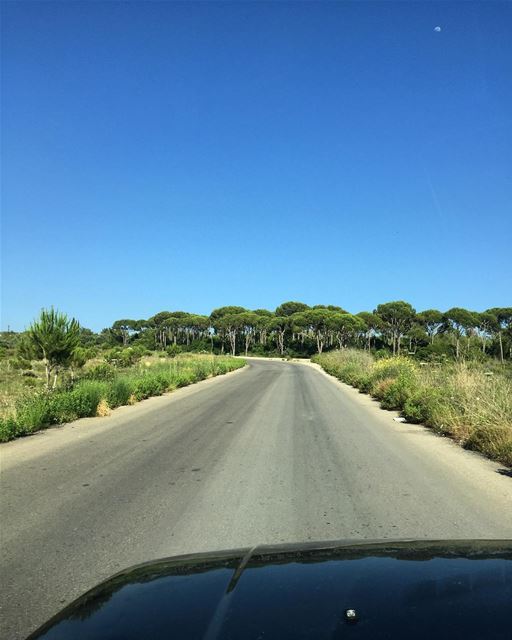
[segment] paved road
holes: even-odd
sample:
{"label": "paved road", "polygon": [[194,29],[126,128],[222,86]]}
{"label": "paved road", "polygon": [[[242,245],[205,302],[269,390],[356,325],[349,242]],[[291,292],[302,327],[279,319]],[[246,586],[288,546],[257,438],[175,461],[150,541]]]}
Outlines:
{"label": "paved road", "polygon": [[131,564],[168,555],[265,543],[343,538],[413,537],[417,538],[512,537],[512,478],[501,474],[499,466],[470,453],[420,427],[396,423],[370,399],[335,382],[309,365],[253,360],[246,369],[131,407],[122,408],[106,419],[88,419],[2,446],[1,510],[3,638],[21,638],[72,599],[101,580]]}

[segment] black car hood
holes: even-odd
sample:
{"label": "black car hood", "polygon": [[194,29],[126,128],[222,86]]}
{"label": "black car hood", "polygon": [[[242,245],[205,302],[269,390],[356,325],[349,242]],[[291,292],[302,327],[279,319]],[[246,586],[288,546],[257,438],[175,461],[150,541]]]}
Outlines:
{"label": "black car hood", "polygon": [[[512,541],[404,541],[356,542],[344,541],[301,545],[262,546],[248,549],[173,557],[137,566],[123,571],[84,595],[32,635],[30,639],[116,640],[205,639],[344,639],[451,638],[512,639]],[[353,621],[345,615],[348,609],[355,610],[357,618]]]}

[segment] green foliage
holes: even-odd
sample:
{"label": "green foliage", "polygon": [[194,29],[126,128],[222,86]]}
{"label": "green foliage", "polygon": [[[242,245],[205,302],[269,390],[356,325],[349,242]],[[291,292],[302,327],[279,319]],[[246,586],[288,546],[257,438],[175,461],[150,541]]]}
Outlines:
{"label": "green foliage", "polygon": [[133,381],[133,394],[138,401],[154,396],[161,395],[170,388],[172,378],[169,374],[161,373],[157,374],[149,373],[144,374]]}
{"label": "green foliage", "polygon": [[88,349],[79,346],[74,349],[71,358],[71,365],[75,368],[82,368],[86,364],[87,360],[91,357]]}
{"label": "green foliage", "polygon": [[[227,306],[214,309],[209,317],[182,311],[162,311],[146,320],[119,319],[99,334],[80,328],[80,345],[86,352],[77,351],[70,364],[77,370],[84,360],[95,356],[103,349],[109,361],[122,368],[131,366],[151,350],[175,352],[222,353],[230,351],[233,355],[244,351],[266,355],[290,354],[306,358],[313,353],[344,347],[362,347],[366,349],[396,353],[406,352],[421,360],[436,360],[437,348],[446,358],[463,360],[492,356],[504,363],[512,357],[512,310],[508,308],[495,308],[479,313],[455,307],[444,313],[435,309],[428,309],[417,314],[411,305],[403,300],[379,304],[374,312],[363,311],[354,316],[336,304],[310,306],[302,302],[288,301],[278,306],[274,313],[266,309],[251,311],[239,306]],[[8,358],[13,356],[12,350],[16,349],[17,355],[30,360],[42,357],[32,342],[22,334],[3,332],[0,336],[0,347]],[[282,319],[288,320],[285,328]]]}
{"label": "green foliage", "polygon": [[387,327],[391,338],[393,355],[400,353],[401,347],[401,338],[413,325],[415,319],[416,313],[412,306],[408,303],[403,301],[394,301],[378,305],[374,313],[379,316],[385,329]]}
{"label": "green foliage", "polygon": [[132,369],[126,372],[119,372],[108,364],[102,364],[88,371],[82,379],[70,390],[47,392],[19,398],[15,411],[0,418],[0,441],[6,441],[18,436],[29,434],[52,425],[70,421],[80,418],[97,415],[100,403],[105,401],[107,407],[114,408],[139,400],[162,394],[169,390],[188,385],[211,376],[222,374],[245,366],[245,361],[229,357],[190,355],[185,355],[166,362],[149,363],[147,368]]}
{"label": "green foliage", "polygon": [[54,416],[50,393],[46,392],[29,398],[25,398],[21,399],[18,405],[15,416],[8,416],[7,420],[9,421],[12,433],[12,437],[29,434],[52,424]]}
{"label": "green foliage", "polygon": [[386,384],[385,391],[382,395],[381,400],[381,406],[386,409],[395,410],[401,410],[405,404],[418,389],[418,385],[414,376],[406,373],[401,373],[396,378],[388,379],[390,383]]}
{"label": "green foliage", "polygon": [[288,317],[300,312],[303,312],[309,309],[309,306],[305,303],[293,301],[289,301],[284,303],[283,303],[276,308],[275,313],[276,316],[284,316]]}
{"label": "green foliage", "polygon": [[30,346],[37,358],[45,360],[46,366],[47,387],[49,388],[51,374],[60,366],[67,366],[70,362],[74,351],[79,344],[80,334],[80,325],[75,319],[68,319],[66,315],[56,311],[53,307],[48,310],[43,309],[38,320],[34,321],[29,328],[27,335]]}
{"label": "green foliage", "polygon": [[109,384],[106,399],[109,407],[113,409],[128,404],[131,396],[134,391],[133,386],[127,378],[116,378]]}
{"label": "green foliage", "polygon": [[30,369],[31,367],[31,362],[20,356],[15,358],[11,358],[9,361],[10,366],[14,369],[19,370]]}
{"label": "green foliage", "polygon": [[100,363],[92,367],[82,376],[84,379],[101,380],[112,380],[116,375],[116,369],[112,365],[107,362],[103,362],[105,363]]}
{"label": "green foliage", "polygon": [[410,423],[422,423],[437,430],[442,430],[442,410],[450,401],[448,394],[438,387],[422,386],[414,390],[404,402],[402,410],[402,414]]}
{"label": "green foliage", "polygon": [[441,312],[437,310],[433,309],[428,309],[418,314],[417,317],[418,322],[422,325],[430,338],[432,340],[442,326],[443,320],[443,316]]}
{"label": "green foliage", "polygon": [[229,315],[230,316],[245,312],[248,310],[243,307],[237,306],[225,306],[220,308],[214,309],[210,315],[210,321],[214,322],[219,319]]}
{"label": "green foliage", "polygon": [[40,351],[34,343],[30,338],[28,334],[22,334],[19,339],[16,346],[16,353],[19,358],[25,361],[29,362],[32,360],[41,359],[41,355]]}
{"label": "green foliage", "polygon": [[63,394],[71,398],[71,409],[75,412],[77,417],[83,417],[94,416],[101,399],[107,397],[108,387],[108,383],[95,380],[87,380],[85,381],[80,381],[74,389],[69,394]]}
{"label": "green foliage", "polygon": [[141,357],[141,351],[129,346],[128,348],[115,348],[110,350],[105,353],[104,357],[107,363],[111,364],[117,367],[129,367],[136,363]]}

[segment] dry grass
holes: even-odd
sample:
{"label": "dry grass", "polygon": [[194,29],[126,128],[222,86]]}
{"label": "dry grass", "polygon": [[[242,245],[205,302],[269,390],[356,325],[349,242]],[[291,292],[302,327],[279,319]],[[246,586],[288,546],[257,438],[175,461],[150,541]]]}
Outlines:
{"label": "dry grass", "polygon": [[96,410],[96,416],[101,417],[109,416],[111,414],[111,410],[106,399],[102,398],[99,403]]}

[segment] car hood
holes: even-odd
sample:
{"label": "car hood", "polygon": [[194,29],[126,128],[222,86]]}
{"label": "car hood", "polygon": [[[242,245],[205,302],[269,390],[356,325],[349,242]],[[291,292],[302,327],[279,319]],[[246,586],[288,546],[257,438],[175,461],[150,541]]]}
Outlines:
{"label": "car hood", "polygon": [[[143,564],[123,571],[82,596],[32,635],[30,639],[118,640],[145,639],[293,639],[430,638],[512,638],[512,541],[419,541],[403,540],[367,542],[342,541],[301,545],[258,546],[253,548],[173,557]],[[355,610],[355,619],[345,612]]]}

